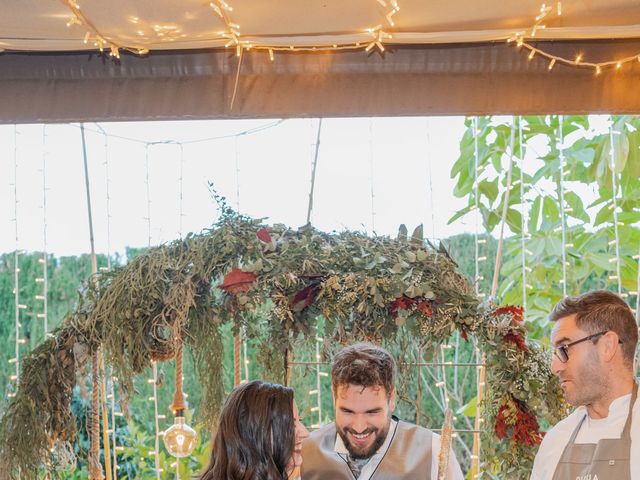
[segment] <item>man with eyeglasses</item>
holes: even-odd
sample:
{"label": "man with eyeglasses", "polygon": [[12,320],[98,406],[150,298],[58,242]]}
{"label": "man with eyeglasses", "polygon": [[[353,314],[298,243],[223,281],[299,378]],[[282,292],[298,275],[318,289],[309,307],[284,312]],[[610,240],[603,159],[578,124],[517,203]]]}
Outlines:
{"label": "man with eyeglasses", "polygon": [[573,413],[553,427],[545,436],[535,459],[531,480],[623,480],[640,479],[640,402],[636,402],[638,387],[634,376],[636,347],[638,342],[638,328],[630,308],[620,297],[610,292],[600,290],[573,297],[568,297],[558,303],[548,318],[554,323],[551,336],[554,353],[551,364],[552,372],[558,377],[568,403],[576,407]]}

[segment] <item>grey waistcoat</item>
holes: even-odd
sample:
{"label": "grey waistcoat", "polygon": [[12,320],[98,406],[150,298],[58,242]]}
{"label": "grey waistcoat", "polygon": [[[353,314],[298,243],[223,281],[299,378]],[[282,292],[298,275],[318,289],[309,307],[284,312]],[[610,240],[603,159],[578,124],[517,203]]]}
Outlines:
{"label": "grey waistcoat", "polygon": [[[432,431],[406,422],[399,421],[394,435],[387,451],[371,478],[373,480],[431,480],[432,446]],[[302,454],[303,460],[301,476],[302,480],[354,480],[354,476],[343,458],[334,450],[336,438],[336,431],[335,424],[331,423],[314,432],[303,444]]]}

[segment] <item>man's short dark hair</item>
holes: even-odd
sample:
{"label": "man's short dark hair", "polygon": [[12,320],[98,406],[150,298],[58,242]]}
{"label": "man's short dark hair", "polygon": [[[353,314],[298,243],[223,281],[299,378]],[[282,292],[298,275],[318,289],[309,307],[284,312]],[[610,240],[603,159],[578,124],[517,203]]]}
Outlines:
{"label": "man's short dark hair", "polygon": [[604,290],[597,290],[573,297],[567,297],[558,303],[549,316],[550,321],[555,321],[568,316],[575,315],[575,322],[578,327],[588,333],[593,334],[606,330],[615,332],[622,342],[621,348],[623,353],[623,357],[629,365],[633,365],[638,341],[638,327],[631,309],[617,294]]}
{"label": "man's short dark hair", "polygon": [[335,394],[339,386],[351,384],[365,387],[384,387],[388,397],[395,387],[396,368],[394,359],[387,350],[369,343],[359,343],[343,348],[334,356],[332,370],[332,386]]}

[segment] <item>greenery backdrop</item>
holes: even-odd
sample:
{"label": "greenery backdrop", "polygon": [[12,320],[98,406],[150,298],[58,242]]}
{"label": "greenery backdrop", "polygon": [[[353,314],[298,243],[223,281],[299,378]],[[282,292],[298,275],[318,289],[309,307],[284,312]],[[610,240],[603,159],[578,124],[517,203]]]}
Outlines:
{"label": "greenery backdrop", "polygon": [[[544,317],[562,295],[561,274],[558,260],[562,252],[561,232],[562,212],[567,216],[567,292],[572,295],[593,288],[617,288],[612,276],[615,256],[613,214],[612,163],[618,180],[618,228],[622,285],[626,294],[637,290],[637,255],[640,242],[637,223],[640,219],[640,174],[638,118],[625,116],[612,118],[613,134],[597,132],[586,117],[522,117],[522,150],[527,153],[524,163],[516,162],[512,168],[512,185],[508,188],[507,165],[513,128],[510,119],[479,117],[478,171],[475,166],[475,152],[472,119],[467,120],[468,128],[460,142],[460,157],[452,168],[452,177],[456,179],[455,195],[468,198],[468,205],[451,219],[475,214],[476,197],[474,183],[477,171],[479,212],[484,230],[495,235],[508,189],[507,236],[498,297],[506,304],[522,304],[522,254],[527,266],[527,327],[529,339],[547,343],[549,330]],[[136,384],[138,394],[131,403],[132,420],[117,427],[122,444],[126,447],[119,461],[128,478],[146,478],[153,467],[151,458],[144,454],[153,446],[153,416],[147,400],[151,386],[146,381],[147,373]],[[49,258],[49,328],[54,328],[65,314],[75,307],[79,285],[90,275],[90,259],[86,255],[79,257]],[[14,296],[13,291],[14,254],[0,256],[0,353],[0,383],[5,401],[11,390],[9,378],[14,367],[7,362],[13,353]],[[37,316],[43,303],[35,298],[42,287],[33,280],[43,272],[39,253],[20,255],[20,298],[27,308],[21,311],[24,336],[29,341],[22,354],[43,339],[41,320]],[[441,396],[432,390],[419,393],[414,390],[418,373],[427,387],[442,378],[426,369],[406,377],[409,388],[399,407],[401,416],[435,427],[441,424]],[[306,393],[315,387],[315,372],[307,367],[295,367],[293,381],[308,425],[316,423],[315,399]],[[472,281],[475,274],[474,235],[462,235],[444,241],[462,270]],[[456,370],[451,382],[460,388],[456,402],[460,417],[472,418],[475,413],[475,385],[468,373]],[[489,259],[481,267],[481,292],[489,292],[496,246],[493,236],[482,235],[481,254]],[[195,406],[201,392],[191,356],[186,353],[185,388]],[[165,385],[159,391],[159,404],[167,410],[172,396],[173,366],[169,363],[161,367]],[[81,389],[74,391],[74,410],[81,420],[89,405]],[[324,420],[332,417],[329,382],[323,381],[322,409]],[[455,446],[464,465],[468,465],[470,437],[463,434]],[[206,448],[202,443],[184,468],[193,471],[206,459]],[[458,361],[472,361],[471,347],[457,338],[455,354]],[[232,348],[225,348],[225,390],[232,387]],[[315,358],[315,346],[312,342],[296,350],[296,359],[311,360]],[[560,147],[564,148],[565,205],[560,205]],[[258,361],[249,364],[249,378],[264,376]],[[520,153],[519,129],[515,124],[514,151]],[[253,341],[248,343],[248,357],[254,359],[258,353]],[[223,343],[230,345],[233,333],[229,328],[223,331]],[[87,448],[86,437],[82,436],[76,448],[80,452]],[[163,457],[166,477],[170,478],[169,458]],[[524,214],[526,235],[523,249],[521,238]],[[139,251],[130,249],[126,258],[133,258]],[[99,256],[99,266],[106,266],[107,258]],[[83,478],[82,462],[75,478]],[[521,194],[520,178],[524,181],[524,198]],[[114,263],[124,263],[124,259],[115,258]],[[635,297],[631,294],[630,301],[635,307]],[[559,144],[561,124],[563,144]],[[418,395],[423,395],[419,404],[415,401]]]}

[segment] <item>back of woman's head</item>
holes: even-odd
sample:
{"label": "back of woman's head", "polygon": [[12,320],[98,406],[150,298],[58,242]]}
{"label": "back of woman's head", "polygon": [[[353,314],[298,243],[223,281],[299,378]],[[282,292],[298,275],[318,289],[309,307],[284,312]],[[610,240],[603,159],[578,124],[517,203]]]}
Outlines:
{"label": "back of woman's head", "polygon": [[293,452],[295,424],[293,413],[293,389],[284,386],[260,381],[253,381],[236,387],[228,397],[221,413],[218,429],[214,437],[210,464],[201,476],[199,480],[287,480],[287,468]]}

